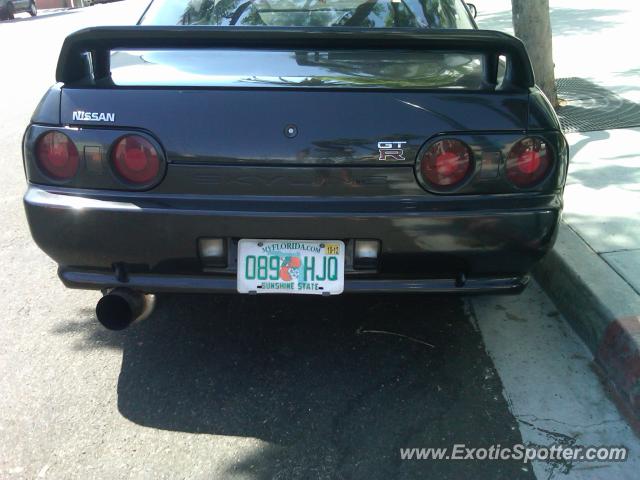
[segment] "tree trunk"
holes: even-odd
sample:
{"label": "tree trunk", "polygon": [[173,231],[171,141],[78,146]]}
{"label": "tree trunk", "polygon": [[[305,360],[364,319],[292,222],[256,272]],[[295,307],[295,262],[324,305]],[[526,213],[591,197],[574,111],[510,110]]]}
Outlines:
{"label": "tree trunk", "polygon": [[512,0],[512,16],[515,34],[519,38],[524,42],[532,62],[537,84],[545,94],[554,107],[558,106],[552,50],[552,37],[549,8],[549,0]]}

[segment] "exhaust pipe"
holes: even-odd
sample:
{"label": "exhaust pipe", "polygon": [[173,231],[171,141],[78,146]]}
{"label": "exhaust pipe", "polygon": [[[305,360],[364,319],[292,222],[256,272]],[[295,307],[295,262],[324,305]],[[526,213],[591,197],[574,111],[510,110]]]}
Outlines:
{"label": "exhaust pipe", "polygon": [[150,294],[145,294],[125,288],[115,288],[104,295],[98,302],[96,306],[96,315],[99,322],[105,327],[110,330],[123,330],[131,324],[136,321],[142,320],[150,315],[155,305],[155,296]]}

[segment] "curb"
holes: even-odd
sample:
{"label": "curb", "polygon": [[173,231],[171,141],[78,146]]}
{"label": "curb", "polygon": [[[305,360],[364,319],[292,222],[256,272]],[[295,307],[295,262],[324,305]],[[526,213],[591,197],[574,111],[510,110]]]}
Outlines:
{"label": "curb", "polygon": [[565,223],[561,223],[555,247],[533,270],[534,277],[566,318],[594,355],[596,370],[600,373],[618,405],[636,431],[640,433],[640,296],[622,278]]}

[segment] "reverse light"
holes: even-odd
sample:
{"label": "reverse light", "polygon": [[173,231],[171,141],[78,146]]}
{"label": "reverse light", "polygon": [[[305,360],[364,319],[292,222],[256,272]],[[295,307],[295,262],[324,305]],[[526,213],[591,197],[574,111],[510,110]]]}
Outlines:
{"label": "reverse light", "polygon": [[226,243],[224,238],[201,238],[198,242],[198,248],[200,257],[203,263],[207,267],[226,267],[227,263]]}
{"label": "reverse light", "polygon": [[39,167],[46,175],[55,180],[62,181],[72,179],[76,174],[79,167],[79,156],[78,151],[72,140],[63,133],[56,131],[50,131],[39,138],[36,145],[36,159]]}
{"label": "reverse light", "polygon": [[380,252],[380,240],[361,240],[359,239],[354,241],[354,253],[353,264],[355,269],[375,269],[377,265]]}
{"label": "reverse light", "polygon": [[113,167],[116,173],[123,181],[137,185],[142,185],[149,184],[157,178],[160,172],[160,160],[159,155],[155,147],[149,141],[142,137],[137,135],[128,135],[120,139],[112,149],[111,158]]}
{"label": "reverse light", "polygon": [[528,137],[520,140],[512,147],[508,155],[506,163],[506,175],[509,181],[518,187],[525,188],[534,186],[544,179],[549,171],[551,166],[551,153],[546,144],[542,139],[533,137]]}
{"label": "reverse light", "polygon": [[419,167],[422,178],[428,185],[437,188],[452,189],[461,184],[468,176],[472,169],[472,153],[470,149],[464,142],[454,139],[443,139],[431,144],[421,158]]}

